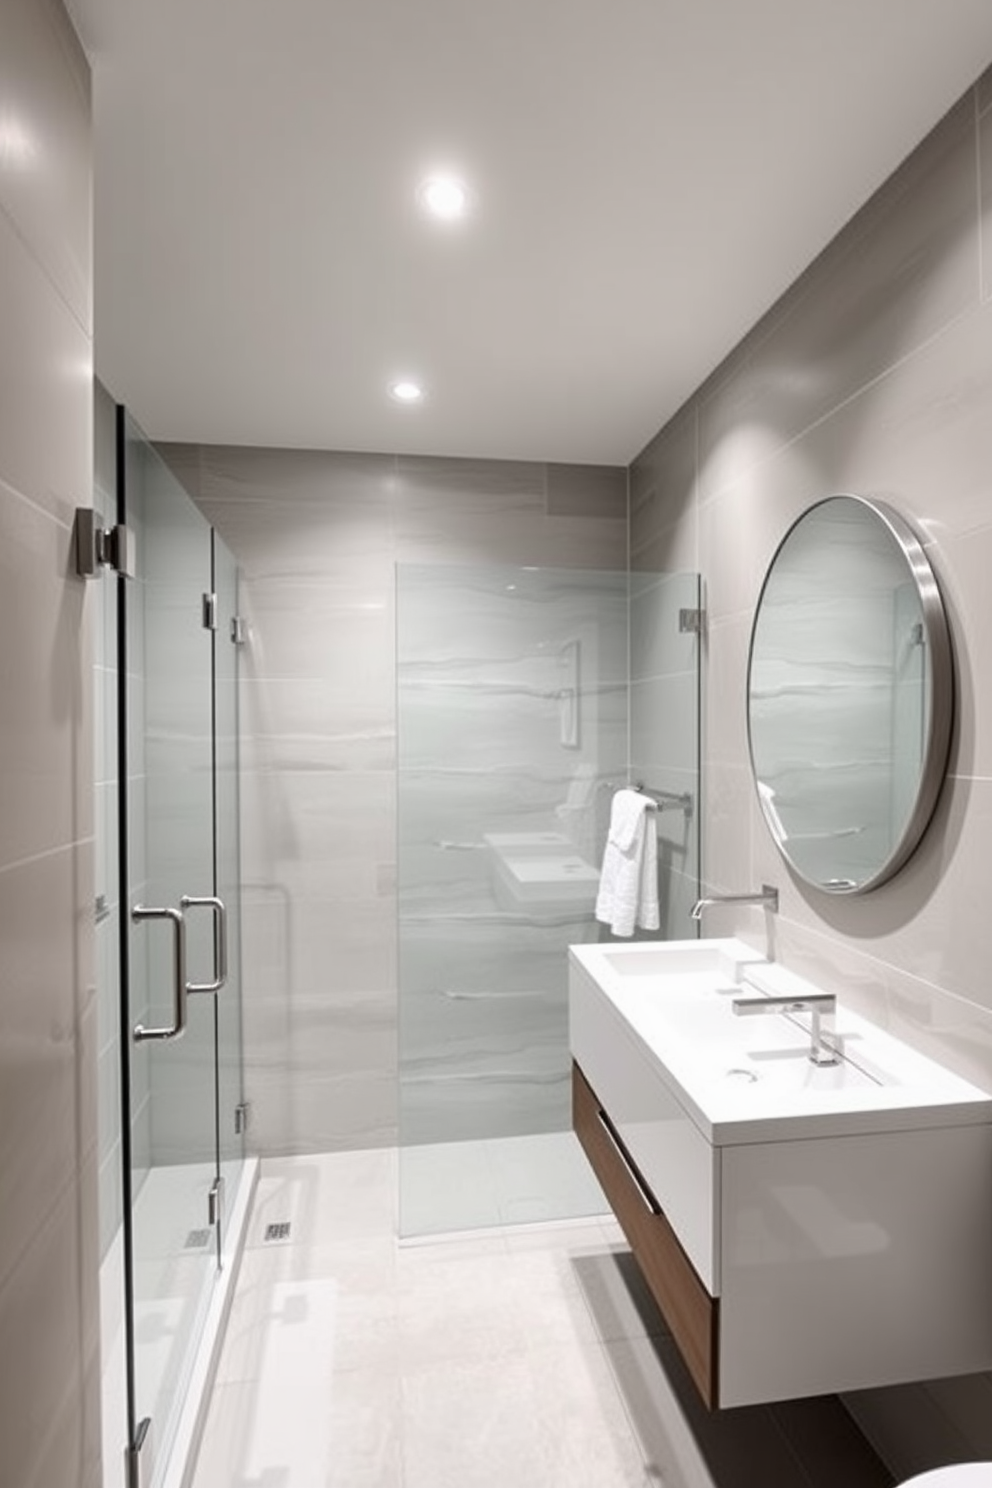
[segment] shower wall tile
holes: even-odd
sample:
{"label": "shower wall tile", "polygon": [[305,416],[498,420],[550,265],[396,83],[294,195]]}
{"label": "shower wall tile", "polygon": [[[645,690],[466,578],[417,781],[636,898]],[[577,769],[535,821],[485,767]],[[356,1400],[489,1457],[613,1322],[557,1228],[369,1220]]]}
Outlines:
{"label": "shower wall tile", "polygon": [[547,515],[553,517],[569,516],[605,518],[627,522],[627,471],[621,467],[550,464],[546,468],[547,489],[546,504]]}
{"label": "shower wall tile", "polygon": [[[378,520],[389,511],[396,482],[396,462],[393,456],[342,452],[272,449],[261,447],[199,446],[200,498],[205,501],[240,505],[258,502],[284,509],[307,505],[350,513],[357,524],[363,512],[368,520]],[[186,446],[184,460],[189,464],[191,447]]]}
{"label": "shower wall tile", "polygon": [[[419,876],[413,906],[426,915],[496,913],[482,833],[554,825],[590,749],[618,779],[626,762],[626,473],[617,469],[208,446],[164,449],[245,572],[241,604],[250,641],[242,656],[242,758],[247,1088],[253,1107],[253,1139],[261,1152],[299,1152],[395,1141],[397,1016],[396,841]],[[580,751],[561,749],[558,648],[582,637],[582,662],[604,679],[600,688],[586,684]],[[578,585],[539,574],[540,594],[553,593],[554,625],[541,631],[544,653],[533,651],[534,616],[550,609],[541,598],[536,611],[505,587],[522,579],[521,565],[597,570]],[[404,725],[402,766],[422,757],[428,769],[402,772],[403,816],[396,822],[396,681],[417,703]],[[425,562],[425,602],[394,615],[395,563]],[[533,747],[512,758],[509,725],[518,720],[529,730]],[[356,1012],[354,998],[386,998],[373,1027]],[[312,1051],[332,1045],[333,1054],[323,1070]],[[472,627],[451,627],[452,602]],[[457,566],[481,567],[468,588]],[[431,770],[439,746],[446,769]]]}
{"label": "shower wall tile", "polygon": [[0,91],[7,117],[24,128],[23,158],[18,158],[18,145],[8,132],[4,169],[0,174],[0,208],[16,226],[30,253],[40,265],[87,335],[92,335],[91,233],[91,196],[90,83],[88,67],[62,6],[49,0],[9,0],[5,7],[4,44],[0,54]]}

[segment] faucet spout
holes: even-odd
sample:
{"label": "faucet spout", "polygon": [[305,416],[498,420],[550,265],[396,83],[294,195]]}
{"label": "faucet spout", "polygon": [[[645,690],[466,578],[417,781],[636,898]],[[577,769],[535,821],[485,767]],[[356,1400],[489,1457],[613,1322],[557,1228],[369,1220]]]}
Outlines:
{"label": "faucet spout", "polygon": [[[811,993],[798,996],[770,996],[742,997],[733,999],[731,1006],[734,1015],[745,1016],[779,1013],[809,1013],[811,1042],[809,1059],[818,1066],[834,1065],[840,1062],[836,1049],[824,1036],[825,1031],[832,1034],[833,1015],[836,1011],[836,996],[829,993]],[[823,1019],[828,1019],[829,1028],[824,1030]]]}
{"label": "faucet spout", "polygon": [[778,889],[767,884],[762,886],[761,892],[730,895],[717,895],[701,898],[695,903],[690,913],[690,918],[699,921],[705,908],[722,904],[755,904],[763,906],[772,912],[778,912],[779,896]]}

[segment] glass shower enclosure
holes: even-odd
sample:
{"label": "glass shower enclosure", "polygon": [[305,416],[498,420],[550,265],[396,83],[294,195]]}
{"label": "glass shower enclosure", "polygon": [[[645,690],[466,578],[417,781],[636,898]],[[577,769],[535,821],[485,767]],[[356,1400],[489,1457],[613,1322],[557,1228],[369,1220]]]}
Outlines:
{"label": "glass shower enclosure", "polygon": [[126,524],[135,544],[134,576],[118,580],[119,840],[121,923],[121,990],[124,1187],[125,1323],[128,1458],[143,1485],[165,1484],[187,1427],[191,1393],[228,1248],[231,1211],[245,1171],[241,1083],[237,749],[237,653],[229,626],[237,605],[237,573],[233,560],[159,455],[122,408],[117,409],[118,521]]}
{"label": "glass shower enclosure", "polygon": [[[631,738],[637,738],[653,784],[690,806],[659,817],[660,859],[668,876],[662,895],[665,935],[694,934],[683,888],[698,877],[698,635],[688,656],[644,645],[653,617],[698,601],[698,581],[639,590],[634,640],[637,686],[632,688],[630,579],[626,573],[544,568],[397,566],[398,857],[400,1230],[403,1237],[600,1214],[606,1203],[572,1134],[567,1014],[567,945],[610,936],[593,916],[612,793],[631,777]],[[683,712],[672,743],[649,738],[646,724],[658,696],[675,699]],[[633,699],[645,724],[630,720]]]}

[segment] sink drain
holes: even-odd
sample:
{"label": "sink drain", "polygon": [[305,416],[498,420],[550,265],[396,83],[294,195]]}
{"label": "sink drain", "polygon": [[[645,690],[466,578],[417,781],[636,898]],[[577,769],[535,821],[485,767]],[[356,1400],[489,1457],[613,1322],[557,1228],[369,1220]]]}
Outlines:
{"label": "sink drain", "polygon": [[758,1079],[758,1075],[752,1070],[744,1068],[733,1067],[728,1069],[725,1073],[725,1078],[741,1083],[755,1083]]}

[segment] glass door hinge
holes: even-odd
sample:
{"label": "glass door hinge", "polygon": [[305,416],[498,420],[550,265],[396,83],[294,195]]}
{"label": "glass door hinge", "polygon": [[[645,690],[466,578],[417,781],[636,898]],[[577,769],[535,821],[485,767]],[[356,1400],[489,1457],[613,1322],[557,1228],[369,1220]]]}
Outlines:
{"label": "glass door hinge", "polygon": [[680,608],[679,613],[679,633],[692,633],[701,634],[703,623],[703,610],[696,608]]}
{"label": "glass door hinge", "polygon": [[223,1187],[223,1178],[217,1177],[214,1181],[208,1193],[208,1224],[213,1227],[218,1224],[220,1216],[222,1191]]}
{"label": "glass door hinge", "polygon": [[132,531],[122,524],[106,529],[101,526],[99,514],[92,508],[82,507],[76,510],[74,524],[75,561],[77,574],[86,579],[100,576],[104,568],[111,568],[123,577],[134,578],[136,570],[135,538]]}
{"label": "glass door hinge", "polygon": [[248,1125],[250,1107],[248,1102],[242,1102],[235,1107],[234,1112],[234,1131],[236,1135],[241,1135],[246,1132]]}
{"label": "glass door hinge", "polygon": [[211,631],[217,631],[217,595],[213,593],[204,593],[202,597],[202,623],[204,628]]}
{"label": "glass door hinge", "polygon": [[230,629],[230,638],[233,644],[237,646],[242,646],[246,644],[248,639],[247,624],[242,616],[236,615],[231,618]]}

